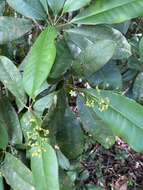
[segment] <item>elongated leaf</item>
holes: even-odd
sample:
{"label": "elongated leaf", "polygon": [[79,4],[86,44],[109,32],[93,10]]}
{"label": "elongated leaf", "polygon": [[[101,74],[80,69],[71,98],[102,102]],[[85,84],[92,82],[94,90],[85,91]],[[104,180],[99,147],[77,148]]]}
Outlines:
{"label": "elongated leaf", "polygon": [[[38,156],[31,156],[31,165],[34,181],[36,188],[36,190],[50,190],[54,189],[55,190],[59,190],[58,173],[58,165],[55,151],[54,150],[49,144],[46,143],[41,147],[45,150],[41,152]],[[31,155],[38,151],[38,148],[35,147],[31,149]]]}
{"label": "elongated leaf", "polygon": [[4,123],[0,123],[0,149],[5,149],[7,147],[8,143],[8,134],[6,129],[3,124]]}
{"label": "elongated leaf", "polygon": [[3,56],[0,56],[0,80],[11,93],[15,96],[19,106],[22,108],[26,102],[27,101],[26,98],[23,86],[22,85],[22,79],[20,74],[18,70],[14,64],[13,65],[12,61],[7,58]]}
{"label": "elongated leaf", "polygon": [[73,57],[77,57],[81,51],[82,50],[86,48],[89,43],[94,43],[95,45],[97,41],[105,40],[109,40],[114,41],[117,46],[114,53],[113,59],[124,59],[128,58],[131,54],[131,47],[127,40],[126,39],[122,34],[122,33],[115,29],[107,26],[102,26],[102,25],[100,26],[87,26],[70,29],[66,30],[65,33],[65,37],[68,44],[71,50],[75,56]]}
{"label": "elongated leaf", "polygon": [[49,76],[50,80],[54,81],[61,80],[61,78],[66,72],[71,67],[73,59],[72,60],[72,56],[68,47],[66,43],[63,40],[57,43],[57,54],[56,59]]}
{"label": "elongated leaf", "polygon": [[31,30],[32,26],[32,25],[31,21],[21,18],[16,18],[4,16],[0,16],[0,44],[3,44],[9,41],[11,41],[18,38],[22,36],[26,33]]}
{"label": "elongated leaf", "polygon": [[0,0],[0,16],[2,16],[5,8],[5,0]]}
{"label": "elongated leaf", "polygon": [[1,168],[2,174],[4,177],[7,183],[8,184],[15,190],[35,190],[33,183],[33,179],[31,171],[23,164],[20,160],[8,153],[7,152],[5,158],[4,163]]}
{"label": "elongated leaf", "polygon": [[14,109],[11,104],[6,97],[2,97],[4,98],[0,98],[0,118],[1,126],[2,124],[4,128],[7,129],[9,135],[9,139],[12,144],[21,144],[22,142],[22,133],[18,117],[15,110]]}
{"label": "elongated leaf", "polygon": [[65,4],[64,5],[63,11],[65,12],[69,12],[77,10],[85,6],[90,3],[91,0],[77,0],[79,1],[71,0],[66,0]]}
{"label": "elongated leaf", "polygon": [[141,0],[126,0],[122,1],[118,0],[107,0],[109,1],[103,0],[97,0],[94,5],[91,5],[90,7],[83,11],[77,16],[72,20],[72,22],[80,24],[94,25],[99,24],[106,23],[111,24],[116,23],[120,23],[130,19],[138,17],[143,15],[143,1]]}
{"label": "elongated leaf", "polygon": [[43,20],[46,18],[46,14],[42,5],[41,6],[40,0],[6,0],[7,2],[14,10],[23,15],[26,17],[34,19]]}
{"label": "elongated leaf", "polygon": [[55,39],[57,34],[54,27],[48,27],[42,32],[32,47],[27,60],[27,63],[24,70],[23,83],[26,91],[29,96],[33,98],[35,97],[35,93],[40,87],[44,81],[45,81],[49,74],[53,64],[55,60],[56,54]]}
{"label": "elongated leaf", "polygon": [[110,148],[115,142],[115,138],[111,130],[110,129],[104,121],[97,116],[94,112],[92,108],[89,107],[84,104],[84,101],[82,97],[79,97],[78,100],[78,110],[80,114],[80,118],[84,128],[91,136],[92,134],[92,138],[101,144],[106,148]]}
{"label": "elongated leaf", "polygon": [[60,150],[57,150],[56,152],[59,165],[63,170],[69,170],[70,166],[70,162],[69,161],[65,156]]}
{"label": "elongated leaf", "polygon": [[64,4],[65,0],[47,0],[50,7],[54,14],[57,15],[61,10]]}
{"label": "elongated leaf", "polygon": [[[139,152],[143,152],[143,141],[142,143],[143,135],[143,129],[142,125],[143,119],[142,115],[143,113],[143,107],[134,101],[128,98],[118,94],[110,92],[111,91],[101,91],[100,93],[95,90],[91,89],[90,90],[86,90],[86,92],[95,102],[93,109],[93,110],[97,115],[100,119],[102,119],[113,132],[116,135],[120,137],[127,143],[136,151]],[[102,110],[98,108],[100,107],[101,109],[101,105],[102,103]],[[102,102],[100,105],[101,100],[103,100]],[[107,104],[107,100],[108,98],[108,102]]]}

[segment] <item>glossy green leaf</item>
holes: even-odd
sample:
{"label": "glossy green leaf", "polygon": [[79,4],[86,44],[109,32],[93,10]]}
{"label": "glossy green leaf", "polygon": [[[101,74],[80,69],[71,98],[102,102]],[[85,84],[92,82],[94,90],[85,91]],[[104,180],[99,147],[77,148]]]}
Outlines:
{"label": "glossy green leaf", "polygon": [[43,146],[44,151],[43,151],[37,156],[32,156],[38,149],[37,147],[32,148],[30,152],[31,152],[31,166],[32,171],[35,185],[36,186],[36,190],[50,190],[54,189],[55,190],[59,190],[58,173],[58,164],[56,154],[54,150],[49,144],[45,143],[44,142],[42,148]]}
{"label": "glossy green leaf", "polygon": [[2,16],[5,9],[5,0],[0,0],[0,16]]}
{"label": "glossy green leaf", "polygon": [[42,5],[39,0],[12,0],[6,0],[9,5],[10,6],[16,11],[26,17],[33,19],[43,20],[46,19],[46,12],[44,10]]}
{"label": "glossy green leaf", "polygon": [[9,101],[6,97],[2,97],[4,98],[0,98],[0,122],[7,131],[9,136],[9,140],[11,144],[21,144],[22,142],[22,133],[18,117],[15,110],[14,109]]}
{"label": "glossy green leaf", "polygon": [[143,36],[139,44],[139,46],[140,58],[143,63]]}
{"label": "glossy green leaf", "polygon": [[143,73],[142,72],[138,74],[133,85],[133,89],[132,90],[134,99],[141,103],[143,103]]}
{"label": "glossy green leaf", "polygon": [[33,98],[35,98],[35,92],[39,89],[42,84],[47,78],[49,74],[55,60],[56,54],[55,39],[57,35],[57,33],[54,27],[48,27],[41,33],[32,47],[28,57],[27,62],[24,69],[23,83],[26,91],[29,96]]}
{"label": "glossy green leaf", "polygon": [[21,108],[25,105],[27,100],[22,83],[22,79],[20,74],[17,68],[12,62],[12,61],[7,58],[3,56],[0,56],[0,80],[9,91],[14,95],[18,104]]}
{"label": "glossy green leaf", "polygon": [[8,134],[6,129],[4,125],[2,124],[4,123],[0,123],[0,149],[5,149],[7,147],[8,143]]}
{"label": "glossy green leaf", "polygon": [[85,50],[81,51],[81,52],[75,61],[73,65],[74,72],[81,76],[88,76],[94,73],[104,66],[112,57],[114,53],[116,46],[114,42],[110,40],[101,40],[99,41],[98,41],[94,44],[90,44]]}
{"label": "glossy green leaf", "polygon": [[74,55],[74,57],[77,57],[81,51],[87,47],[89,43],[94,43],[94,44],[98,41],[105,40],[109,40],[114,41],[114,42],[116,45],[117,46],[114,53],[113,59],[124,59],[128,58],[131,54],[131,47],[127,40],[126,39],[122,34],[122,33],[115,29],[108,26],[98,25],[100,26],[84,26],[76,28],[66,30],[65,33],[65,37],[69,47]]}
{"label": "glossy green leaf", "polygon": [[9,41],[11,41],[18,38],[22,36],[26,33],[31,30],[32,26],[32,22],[26,19],[20,18],[16,18],[4,16],[0,16],[0,44],[3,44]]}
{"label": "glossy green leaf", "polygon": [[107,23],[107,24],[120,23],[130,19],[138,17],[143,15],[143,1],[141,0],[123,0],[125,1],[117,0],[107,0],[109,1],[103,0],[98,0],[88,8],[85,10],[84,10],[77,16],[71,21],[78,24],[82,24],[93,25]]}
{"label": "glossy green leaf", "polygon": [[1,168],[2,174],[4,177],[7,183],[8,184],[15,190],[35,190],[35,188],[33,184],[33,179],[31,171],[23,164],[20,160],[8,153],[7,152],[5,158],[4,163]]}
{"label": "glossy green leaf", "polygon": [[[86,90],[86,92],[87,96],[94,100],[95,102],[93,109],[93,110],[100,119],[102,119],[113,132],[116,136],[118,136],[124,140],[125,142],[129,144],[131,148],[138,152],[143,152],[143,144],[142,140],[143,136],[143,129],[142,125],[143,119],[142,115],[143,113],[143,107],[134,101],[133,100],[121,95],[108,91],[101,91],[99,92],[95,90],[91,89],[90,90]],[[101,104],[103,109],[102,111],[100,111],[99,107],[99,105],[101,109]],[[98,104],[103,100],[105,103]],[[109,101],[107,104],[107,100]],[[106,106],[104,105],[108,105],[108,107]]]}
{"label": "glossy green leaf", "polygon": [[116,62],[112,61],[111,61],[105,65],[105,66],[95,73],[94,73],[90,76],[87,78],[88,82],[92,87],[96,87],[97,86],[101,88],[102,89],[122,89],[122,77],[120,72],[117,66],[116,67]]}
{"label": "glossy green leaf", "polygon": [[57,15],[61,10],[64,4],[65,0],[47,0],[49,5],[49,6],[55,15]]}
{"label": "glossy green leaf", "polygon": [[71,0],[66,0],[65,5],[64,3],[63,11],[65,12],[69,12],[77,10],[89,4],[91,0],[77,0],[79,1]]}
{"label": "glossy green leaf", "polygon": [[86,105],[83,98],[79,96],[77,104],[79,113],[80,114],[80,118],[83,125],[83,127],[87,133],[88,132],[91,135],[94,140],[98,142],[103,146],[106,148],[110,148],[115,142],[115,138],[112,132],[107,124],[99,117],[96,114],[93,110],[93,109],[87,106]]}

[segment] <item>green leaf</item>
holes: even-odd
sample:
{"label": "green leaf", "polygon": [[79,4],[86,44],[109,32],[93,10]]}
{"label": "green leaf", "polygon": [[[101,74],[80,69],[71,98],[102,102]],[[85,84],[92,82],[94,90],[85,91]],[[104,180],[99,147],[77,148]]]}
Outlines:
{"label": "green leaf", "polygon": [[82,97],[79,97],[77,103],[78,109],[80,116],[81,121],[83,125],[84,130],[90,134],[94,140],[98,142],[103,146],[106,148],[110,148],[115,142],[115,138],[112,132],[107,124],[99,117],[96,114],[93,110],[93,109],[85,105],[84,100]]}
{"label": "green leaf", "polygon": [[56,95],[56,93],[54,92],[50,94],[46,96],[45,96],[37,101],[35,103],[33,106],[34,110],[37,112],[44,113],[42,112],[46,109],[49,109],[51,106],[53,102]]}
{"label": "green leaf", "polygon": [[140,41],[139,46],[140,58],[143,63],[143,36]]}
{"label": "green leaf", "polygon": [[76,189],[74,188],[74,184],[70,178],[64,170],[60,170],[60,190],[72,190]]}
{"label": "green leaf", "polygon": [[47,0],[40,0],[41,3],[43,7],[47,14],[48,14],[48,4]]}
{"label": "green leaf", "polygon": [[84,50],[80,53],[79,57],[75,61],[73,65],[74,72],[81,76],[88,76],[94,73],[104,66],[112,57],[114,53],[116,46],[114,42],[110,40],[100,40],[102,41],[98,41],[94,44],[91,44]]}
{"label": "green leaf", "polygon": [[61,169],[65,170],[69,170],[70,166],[70,162],[69,161],[65,156],[60,150],[61,149],[57,150],[56,151],[57,157],[59,165],[61,168]]}
{"label": "green leaf", "polygon": [[6,129],[3,124],[4,123],[0,123],[0,149],[5,149],[7,147],[8,143],[8,134]]}
{"label": "green leaf", "polygon": [[57,15],[61,10],[64,4],[65,0],[47,0],[49,5],[49,6],[55,15]]}
{"label": "green leaf", "polygon": [[0,16],[2,16],[4,12],[5,8],[5,0],[0,0]]}
{"label": "green leaf", "polygon": [[71,66],[72,64],[72,60],[73,62],[72,56],[68,47],[66,43],[63,40],[57,43],[57,54],[56,59],[49,76],[50,80],[54,81],[61,80],[61,78]]}
{"label": "green leaf", "polygon": [[33,19],[42,20],[46,19],[46,14],[44,10],[42,5],[39,0],[12,0],[6,0],[9,5],[10,6],[16,11],[26,17]]}
{"label": "green leaf", "polygon": [[3,178],[0,176],[0,190],[4,190]]}
{"label": "green leaf", "polygon": [[0,56],[0,80],[4,85],[15,97],[19,106],[22,108],[26,103],[27,99],[25,95],[24,89],[22,83],[22,79],[20,74],[17,68],[12,62],[12,61],[7,58],[3,56]]}
{"label": "green leaf", "polygon": [[131,54],[131,47],[127,40],[126,39],[122,34],[122,33],[115,29],[108,26],[98,25],[100,26],[84,26],[76,28],[69,29],[65,31],[65,37],[68,45],[74,55],[74,57],[77,57],[81,51],[82,50],[84,50],[89,44],[96,44],[97,41],[105,40],[109,40],[114,41],[114,42],[116,45],[117,46],[114,53],[113,59],[124,59],[128,58]]}
{"label": "green leaf", "polygon": [[42,148],[45,150],[41,152],[38,156],[32,156],[36,151],[37,153],[38,149],[37,147],[32,148],[30,152],[31,152],[31,167],[33,175],[34,181],[36,188],[36,190],[59,190],[58,173],[58,166],[56,154],[54,150],[49,144],[45,143],[44,142]]}
{"label": "green leaf", "polygon": [[3,44],[9,41],[11,41],[18,38],[22,36],[26,33],[31,30],[32,26],[32,22],[26,19],[20,18],[16,18],[4,16],[0,16],[0,44]]}
{"label": "green leaf", "polygon": [[55,60],[56,54],[55,39],[57,35],[57,33],[54,27],[48,27],[41,33],[32,47],[27,60],[27,64],[25,66],[24,71],[23,82],[25,89],[27,93],[31,98],[35,98],[35,92],[39,89],[42,84],[47,78],[49,74]]}
{"label": "green leaf", "polygon": [[133,89],[132,90],[134,99],[141,103],[143,103],[143,73],[142,72],[138,74],[133,85]]}
{"label": "green leaf", "polygon": [[23,164],[20,160],[8,153],[7,152],[5,158],[4,163],[1,168],[2,174],[4,177],[7,183],[8,184],[15,190],[35,190],[35,188],[33,184],[33,179],[31,171]]}
{"label": "green leaf", "polygon": [[[93,110],[99,118],[103,120],[112,131],[113,131],[114,135],[118,136],[124,140],[125,142],[129,144],[131,148],[138,152],[143,152],[143,141],[142,143],[143,135],[143,126],[142,128],[143,118],[142,116],[143,112],[143,107],[139,104],[134,101],[133,100],[121,95],[108,91],[99,91],[101,92],[92,89],[88,90],[84,90],[87,95],[87,97],[90,97],[93,101],[94,99],[95,103],[93,107]],[[102,105],[102,109],[101,111],[101,107]]]}
{"label": "green leaf", "polygon": [[2,124],[4,128],[8,130],[7,131],[9,135],[9,139],[12,145],[13,144],[22,144],[22,133],[18,117],[15,110],[14,109],[9,101],[6,97],[2,97],[4,98],[0,98],[0,120],[1,126]]}
{"label": "green leaf", "polygon": [[[108,63],[102,68],[98,71],[87,78],[88,81],[91,86],[94,87],[98,86],[99,87],[102,89],[122,89],[122,77],[120,72],[117,66],[116,67],[116,62],[112,61],[111,61]],[[117,80],[112,80],[115,79]]]}
{"label": "green leaf", "polygon": [[141,0],[126,0],[122,1],[118,0],[107,0],[109,1],[103,0],[98,0],[88,8],[85,10],[84,10],[72,20],[73,23],[82,24],[93,25],[107,23],[107,24],[120,23],[143,15],[143,1]]}
{"label": "green leaf", "polygon": [[65,5],[64,3],[63,11],[65,12],[69,12],[77,10],[87,5],[92,1],[90,0],[77,0],[79,1],[71,0],[66,0]]}

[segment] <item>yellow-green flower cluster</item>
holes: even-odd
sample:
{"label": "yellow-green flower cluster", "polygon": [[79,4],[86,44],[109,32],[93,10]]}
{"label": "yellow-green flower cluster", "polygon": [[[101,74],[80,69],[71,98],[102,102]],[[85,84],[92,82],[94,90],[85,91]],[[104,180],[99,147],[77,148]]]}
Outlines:
{"label": "yellow-green flower cluster", "polygon": [[95,101],[95,100],[91,98],[87,98],[86,101],[86,106],[92,108],[94,107]]}
{"label": "yellow-green flower cluster", "polygon": [[[35,119],[31,119],[30,121],[31,125],[31,131],[27,132],[27,134],[28,144],[27,144],[30,148],[32,152],[32,157],[41,157],[42,152],[46,152],[46,149],[44,148],[46,143],[47,143],[47,136],[49,133],[49,131],[42,128],[38,126],[38,125]],[[39,135],[42,134],[42,137]]]}
{"label": "yellow-green flower cluster", "polygon": [[108,98],[100,98],[98,102],[98,107],[99,111],[103,112],[107,110],[109,106],[110,101],[109,100]]}

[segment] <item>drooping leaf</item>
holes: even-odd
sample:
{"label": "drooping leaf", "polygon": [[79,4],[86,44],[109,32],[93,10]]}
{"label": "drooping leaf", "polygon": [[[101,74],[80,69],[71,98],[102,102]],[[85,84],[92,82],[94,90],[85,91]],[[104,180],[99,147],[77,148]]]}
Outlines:
{"label": "drooping leaf", "polygon": [[8,134],[6,129],[3,124],[4,123],[0,123],[0,149],[5,149],[7,147],[8,143]]}
{"label": "drooping leaf", "polygon": [[54,81],[61,80],[61,78],[71,66],[72,64],[72,56],[68,47],[66,43],[63,40],[57,43],[57,54],[56,59],[49,76],[50,82],[51,80]]}
{"label": "drooping leaf", "polygon": [[56,54],[55,39],[57,35],[56,31],[54,27],[48,27],[41,33],[36,41],[32,47],[27,60],[27,64],[25,66],[24,71],[23,82],[25,89],[27,93],[31,98],[35,98],[35,93],[40,87],[44,81],[45,81],[49,74],[53,64],[55,60]]}
{"label": "drooping leaf", "polygon": [[10,6],[16,11],[26,17],[33,19],[43,20],[46,19],[46,12],[45,12],[43,7],[41,3],[40,4],[40,0],[35,0],[37,1],[33,0],[6,0],[9,5]]}
{"label": "drooping leaf", "polygon": [[[86,90],[86,94],[88,94],[95,102],[94,107],[93,105],[93,110],[100,119],[104,121],[111,130],[113,131],[114,135],[118,136],[131,146],[134,150],[138,152],[142,152],[143,150],[143,145],[142,141],[143,135],[143,129],[142,125],[143,119],[142,115],[143,113],[143,107],[134,101],[133,100],[121,95],[114,93],[110,91],[101,91],[99,92],[93,89],[88,89],[90,90]],[[102,104],[102,108],[101,110],[101,106]]]}
{"label": "drooping leaf", "polygon": [[80,118],[83,125],[83,127],[87,133],[88,132],[91,136],[92,134],[92,138],[106,148],[110,148],[115,142],[115,138],[111,130],[103,120],[99,117],[96,114],[93,110],[93,109],[85,105],[84,100],[81,96],[80,98],[79,96],[77,104],[79,113],[80,114]]}
{"label": "drooping leaf", "polygon": [[55,190],[59,190],[58,173],[58,164],[56,154],[54,150],[49,144],[45,143],[43,143],[42,147],[43,149],[41,153],[40,152],[38,156],[32,156],[38,149],[37,147],[32,148],[30,152],[31,152],[31,166],[32,171],[34,180],[34,185],[35,183],[36,190],[50,190],[54,189]]}
{"label": "drooping leaf", "polygon": [[71,21],[78,24],[82,24],[93,25],[107,23],[107,24],[120,23],[130,19],[138,17],[143,15],[143,10],[142,12],[143,6],[143,1],[141,0],[126,0],[122,1],[118,0],[107,0],[109,1],[103,0],[98,0],[93,4],[91,4],[91,6],[85,10],[84,10]]}
{"label": "drooping leaf", "polygon": [[101,88],[102,89],[121,89],[122,87],[122,77],[120,72],[117,66],[116,67],[116,62],[112,61],[111,61],[105,65],[105,66],[95,73],[94,72],[91,76],[90,75],[87,79],[89,83],[92,87],[96,87],[97,86]]}
{"label": "drooping leaf", "polygon": [[65,37],[68,44],[75,57],[77,57],[81,51],[82,50],[86,48],[89,43],[95,43],[102,40],[109,40],[114,41],[117,46],[114,53],[113,59],[124,59],[128,58],[131,54],[131,47],[127,40],[126,39],[122,34],[122,33],[115,29],[108,26],[98,25],[100,26],[84,26],[77,28],[69,29],[65,31]]}
{"label": "drooping leaf", "polygon": [[24,89],[22,83],[22,79],[20,74],[18,70],[14,64],[13,65],[12,61],[7,58],[3,56],[0,56],[0,80],[4,85],[15,97],[17,101],[19,107],[23,108],[26,103],[27,100],[25,94]]}
{"label": "drooping leaf", "polygon": [[4,98],[0,98],[0,122],[3,127],[7,130],[9,136],[9,140],[11,143],[12,144],[21,144],[22,142],[22,133],[18,117],[15,110],[14,109],[9,101],[6,97],[2,97]]}
{"label": "drooping leaf", "polygon": [[66,0],[65,5],[64,3],[63,11],[65,12],[69,12],[77,10],[89,4],[91,0],[77,0],[79,1],[71,0]]}
{"label": "drooping leaf", "polygon": [[141,103],[143,103],[143,73],[142,72],[138,74],[136,78],[134,83],[133,88],[132,90],[134,99]]}
{"label": "drooping leaf", "polygon": [[65,0],[47,0],[49,5],[49,6],[55,15],[57,15],[61,10],[64,4]]}
{"label": "drooping leaf", "polygon": [[4,163],[1,168],[2,174],[4,177],[7,183],[8,184],[15,190],[35,190],[35,188],[33,184],[33,179],[31,171],[23,164],[20,160],[8,153],[7,152],[5,158]]}
{"label": "drooping leaf", "polygon": [[43,128],[47,129],[49,130],[49,134],[50,140],[53,144],[53,139],[55,142],[55,137],[57,142],[57,143],[63,153],[68,159],[72,159],[76,158],[82,153],[83,149],[83,133],[80,124],[75,115],[70,109],[68,105],[67,106],[67,101],[64,93],[63,92],[59,92],[57,99],[57,104],[53,106],[54,108],[50,110],[49,111],[42,124]]}
{"label": "drooping leaf", "polygon": [[0,16],[2,16],[5,8],[5,0],[0,0]]}
{"label": "drooping leaf", "polygon": [[9,41],[11,41],[18,38],[22,36],[26,33],[31,30],[32,26],[32,22],[26,19],[20,18],[16,18],[4,16],[0,16],[0,44],[3,44]]}

